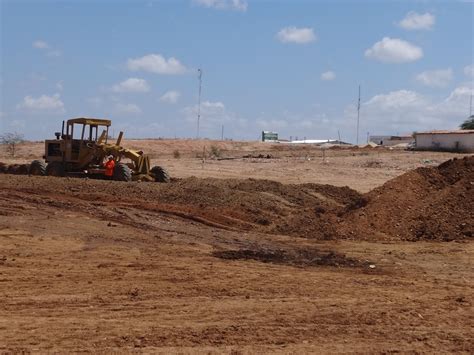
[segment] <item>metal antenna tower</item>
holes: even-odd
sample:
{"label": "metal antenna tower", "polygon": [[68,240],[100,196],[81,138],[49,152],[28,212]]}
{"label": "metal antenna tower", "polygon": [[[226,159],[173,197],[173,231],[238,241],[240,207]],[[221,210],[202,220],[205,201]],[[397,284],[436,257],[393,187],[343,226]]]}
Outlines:
{"label": "metal antenna tower", "polygon": [[197,138],[199,138],[200,122],[201,104],[201,100],[202,82],[202,69],[199,68],[198,71],[199,88],[198,95],[198,105],[197,124]]}
{"label": "metal antenna tower", "polygon": [[357,109],[357,132],[356,143],[358,146],[359,142],[359,124],[360,112],[361,88],[359,84],[358,106]]}

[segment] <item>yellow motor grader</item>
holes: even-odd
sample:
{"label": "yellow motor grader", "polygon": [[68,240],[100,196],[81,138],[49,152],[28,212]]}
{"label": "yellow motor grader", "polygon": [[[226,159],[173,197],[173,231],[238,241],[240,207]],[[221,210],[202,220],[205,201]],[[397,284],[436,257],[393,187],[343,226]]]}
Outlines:
{"label": "yellow motor grader", "polygon": [[55,133],[56,140],[45,140],[45,153],[43,157],[45,161],[35,160],[30,164],[29,173],[33,175],[68,176],[86,176],[99,178],[104,176],[105,170],[103,163],[105,158],[111,155],[115,161],[115,166],[113,174],[113,180],[122,181],[146,181],[169,182],[170,178],[166,170],[159,166],[150,168],[150,158],[141,151],[130,150],[120,146],[124,132],[120,132],[115,142],[109,142],[109,128],[112,122],[106,119],[88,118],[74,118],[62,123],[62,131]]}

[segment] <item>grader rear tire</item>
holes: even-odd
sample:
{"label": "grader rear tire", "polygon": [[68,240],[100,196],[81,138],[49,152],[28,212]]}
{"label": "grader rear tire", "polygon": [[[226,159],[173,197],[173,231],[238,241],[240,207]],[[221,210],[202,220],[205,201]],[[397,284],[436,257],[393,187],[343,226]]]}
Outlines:
{"label": "grader rear tire", "polygon": [[51,176],[63,177],[65,176],[65,172],[64,165],[60,162],[52,162],[48,164],[46,168],[46,175]]}
{"label": "grader rear tire", "polygon": [[132,173],[130,168],[126,165],[122,163],[119,163],[115,166],[113,176],[113,180],[118,181],[124,181],[128,182],[132,180]]}
{"label": "grader rear tire", "polygon": [[166,183],[170,182],[170,177],[168,172],[163,168],[159,166],[155,166],[149,171],[154,174],[155,178],[155,182],[161,182]]}
{"label": "grader rear tire", "polygon": [[42,161],[38,160],[34,160],[30,165],[29,170],[29,174],[32,175],[38,175],[42,176],[46,175],[46,168],[47,168],[46,164]]}

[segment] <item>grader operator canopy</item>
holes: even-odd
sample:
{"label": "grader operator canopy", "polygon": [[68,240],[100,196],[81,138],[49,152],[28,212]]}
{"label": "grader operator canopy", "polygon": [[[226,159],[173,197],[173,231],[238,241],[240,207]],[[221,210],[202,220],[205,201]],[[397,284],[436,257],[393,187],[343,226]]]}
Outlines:
{"label": "grader operator canopy", "polygon": [[[96,142],[99,138],[98,133],[100,127],[104,127],[105,133],[104,138],[104,142],[107,143],[108,134],[108,130],[111,125],[111,120],[106,119],[88,118],[75,118],[67,121],[66,126],[66,130],[65,132],[64,121],[63,122],[61,136],[62,139],[78,139],[92,141]],[[55,135],[59,140],[58,134]]]}

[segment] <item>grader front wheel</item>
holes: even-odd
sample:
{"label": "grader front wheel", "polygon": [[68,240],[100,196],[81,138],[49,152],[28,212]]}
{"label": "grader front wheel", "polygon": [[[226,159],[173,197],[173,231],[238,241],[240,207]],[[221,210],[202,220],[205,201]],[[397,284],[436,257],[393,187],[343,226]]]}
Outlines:
{"label": "grader front wheel", "polygon": [[127,182],[132,181],[132,172],[130,168],[126,165],[121,163],[119,163],[115,166],[113,176],[113,180],[118,181],[125,181]]}
{"label": "grader front wheel", "polygon": [[170,182],[170,177],[168,172],[163,168],[159,166],[155,166],[150,170],[153,174],[155,178],[155,182],[161,182],[166,183]]}

